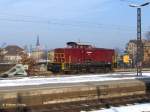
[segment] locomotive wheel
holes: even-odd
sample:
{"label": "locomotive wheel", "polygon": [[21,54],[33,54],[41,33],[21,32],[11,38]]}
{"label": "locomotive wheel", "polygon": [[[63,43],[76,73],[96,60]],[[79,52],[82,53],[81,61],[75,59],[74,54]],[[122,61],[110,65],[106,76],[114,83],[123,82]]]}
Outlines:
{"label": "locomotive wheel", "polygon": [[95,73],[96,72],[94,68],[89,68],[89,72],[91,73]]}
{"label": "locomotive wheel", "polygon": [[110,68],[108,67],[105,68],[105,73],[106,73],[110,72]]}

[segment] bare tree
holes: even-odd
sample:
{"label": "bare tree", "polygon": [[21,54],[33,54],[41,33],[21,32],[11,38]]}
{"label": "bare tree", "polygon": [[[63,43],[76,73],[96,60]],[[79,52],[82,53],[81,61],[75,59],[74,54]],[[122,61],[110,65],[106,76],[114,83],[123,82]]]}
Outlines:
{"label": "bare tree", "polygon": [[3,49],[1,47],[0,50],[0,62],[2,62],[4,58],[5,54]]}
{"label": "bare tree", "polygon": [[120,49],[122,48],[117,47],[115,48],[114,49],[116,54],[119,55],[121,54],[123,50]]}
{"label": "bare tree", "polygon": [[1,63],[4,59],[6,53],[4,48],[6,44],[7,43],[3,43],[0,47],[0,61]]}

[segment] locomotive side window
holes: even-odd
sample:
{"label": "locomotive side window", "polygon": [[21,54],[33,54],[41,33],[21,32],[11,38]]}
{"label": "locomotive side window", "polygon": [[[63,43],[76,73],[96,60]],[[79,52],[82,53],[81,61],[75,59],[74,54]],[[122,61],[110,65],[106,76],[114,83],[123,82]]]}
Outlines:
{"label": "locomotive side window", "polygon": [[61,57],[64,57],[64,54],[61,54]]}
{"label": "locomotive side window", "polygon": [[58,58],[58,62],[61,62],[61,58]]}
{"label": "locomotive side window", "polygon": [[62,58],[61,61],[62,62],[64,63],[64,58]]}

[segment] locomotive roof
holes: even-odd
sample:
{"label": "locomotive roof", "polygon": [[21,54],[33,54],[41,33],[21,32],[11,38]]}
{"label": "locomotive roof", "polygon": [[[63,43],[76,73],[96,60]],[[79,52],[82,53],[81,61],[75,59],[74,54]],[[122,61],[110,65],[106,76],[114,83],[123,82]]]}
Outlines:
{"label": "locomotive roof", "polygon": [[[103,48],[97,48],[93,47],[95,48],[86,48],[86,49],[90,49],[93,50],[91,49],[95,50],[93,49],[98,50],[113,50],[115,49]],[[64,48],[56,48],[55,50],[59,49],[63,50],[64,49],[83,49],[85,48],[72,48],[66,47]]]}
{"label": "locomotive roof", "polygon": [[77,43],[75,42],[67,42],[67,45],[77,45]]}
{"label": "locomotive roof", "polygon": [[75,42],[67,42],[67,46],[93,46],[88,43]]}

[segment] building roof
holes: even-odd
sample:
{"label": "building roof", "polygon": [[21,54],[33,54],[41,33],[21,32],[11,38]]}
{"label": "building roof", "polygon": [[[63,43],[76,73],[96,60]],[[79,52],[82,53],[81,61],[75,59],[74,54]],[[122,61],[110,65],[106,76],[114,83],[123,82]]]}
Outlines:
{"label": "building roof", "polygon": [[6,55],[11,55],[22,54],[24,50],[24,49],[16,45],[9,45],[5,47],[5,51],[7,52]]}
{"label": "building roof", "polygon": [[[135,38],[134,40],[130,40],[129,43],[135,43],[136,45],[137,41]],[[150,40],[148,40],[142,39],[142,42],[150,42]]]}
{"label": "building roof", "polygon": [[136,45],[137,41],[138,40],[130,40],[129,43],[135,43]]}

